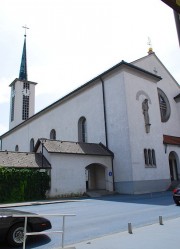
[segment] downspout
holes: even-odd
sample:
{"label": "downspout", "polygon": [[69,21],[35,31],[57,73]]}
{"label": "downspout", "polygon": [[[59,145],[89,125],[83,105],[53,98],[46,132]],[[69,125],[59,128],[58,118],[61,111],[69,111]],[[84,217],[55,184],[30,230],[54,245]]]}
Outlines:
{"label": "downspout", "polygon": [[[105,95],[105,91],[104,82],[102,78],[100,76],[101,84],[102,82],[102,87],[103,103],[103,108],[104,116],[104,120],[105,134],[106,146],[108,149],[108,141],[107,126],[107,119],[106,106]],[[115,191],[115,187],[114,176],[114,162],[113,164],[114,160],[113,162],[114,157],[114,153],[112,157],[111,156],[112,169],[112,173],[113,187],[113,191]]]}
{"label": "downspout", "polygon": [[104,119],[105,134],[106,147],[108,148],[108,143],[107,128],[107,121],[106,108],[105,93],[104,82],[102,78],[100,76],[100,78],[102,85],[102,89],[103,101],[103,105]]}
{"label": "downspout", "polygon": [[2,152],[2,138],[0,138],[0,145],[1,145],[0,149]]}
{"label": "downspout", "polygon": [[112,158],[112,171],[113,185],[113,191],[115,191],[115,187],[114,176],[114,162],[113,158],[114,160],[114,155],[110,158]]}
{"label": "downspout", "polygon": [[44,144],[42,140],[42,165],[41,165],[43,169],[44,164],[43,157],[43,152]]}

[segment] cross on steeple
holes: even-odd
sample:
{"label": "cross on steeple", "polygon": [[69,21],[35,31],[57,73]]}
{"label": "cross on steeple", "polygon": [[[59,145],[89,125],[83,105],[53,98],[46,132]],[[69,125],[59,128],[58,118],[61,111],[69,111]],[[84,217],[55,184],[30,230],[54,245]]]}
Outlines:
{"label": "cross on steeple", "polygon": [[25,34],[24,35],[26,38],[26,30],[29,29],[26,25],[21,27],[25,29]]}
{"label": "cross on steeple", "polygon": [[21,26],[25,29],[24,39],[24,43],[22,56],[20,68],[19,77],[20,80],[28,80],[27,75],[27,65],[26,50],[26,30],[29,29],[26,25],[25,26]]}
{"label": "cross on steeple", "polygon": [[149,55],[153,53],[154,53],[152,47],[152,43],[150,38],[148,36],[148,42],[147,43],[149,46],[148,53]]}

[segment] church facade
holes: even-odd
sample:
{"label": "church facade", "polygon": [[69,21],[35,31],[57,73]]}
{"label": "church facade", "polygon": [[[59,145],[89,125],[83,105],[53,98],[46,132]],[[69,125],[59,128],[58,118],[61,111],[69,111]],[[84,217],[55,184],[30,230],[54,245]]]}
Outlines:
{"label": "church facade", "polygon": [[[22,107],[13,102],[14,118],[14,125],[10,122],[10,130],[1,136],[1,151],[39,153],[43,155],[51,165],[51,187],[49,195],[53,197],[68,194],[77,193],[81,194],[89,190],[100,189],[126,194],[136,194],[163,191],[167,190],[173,182],[177,182],[180,178],[180,89],[178,84],[152,50],[148,55],[131,63],[123,61],[93,79],[36,114],[31,113],[24,121],[15,115],[17,108],[23,114]],[[13,92],[10,97],[19,99],[18,94],[29,96],[29,107],[33,111],[35,88],[36,84],[25,79],[18,78],[10,85]]]}

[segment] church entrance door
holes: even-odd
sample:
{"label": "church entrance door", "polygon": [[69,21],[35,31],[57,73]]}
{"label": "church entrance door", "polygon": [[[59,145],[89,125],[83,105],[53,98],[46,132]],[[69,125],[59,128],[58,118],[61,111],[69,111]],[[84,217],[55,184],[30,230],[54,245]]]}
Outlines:
{"label": "church entrance door", "polygon": [[174,152],[170,152],[169,157],[169,163],[170,171],[171,181],[178,181],[179,179],[178,172],[179,174],[178,169],[178,157],[176,153]]}
{"label": "church entrance door", "polygon": [[97,164],[91,164],[86,167],[86,190],[102,190],[106,189],[105,172],[105,167],[103,165]]}

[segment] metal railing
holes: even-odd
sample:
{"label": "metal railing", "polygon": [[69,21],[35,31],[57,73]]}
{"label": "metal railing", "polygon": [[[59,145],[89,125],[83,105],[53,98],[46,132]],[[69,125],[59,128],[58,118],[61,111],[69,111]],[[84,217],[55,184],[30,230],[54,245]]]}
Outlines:
{"label": "metal railing", "polygon": [[[62,234],[61,239],[61,244],[63,249],[64,247],[64,243],[65,227],[65,217],[72,216],[77,216],[74,214],[44,214],[38,215],[40,214],[33,215],[35,214],[30,214],[28,215],[13,215],[13,217],[20,218],[24,217],[25,218],[24,223],[24,234],[23,245],[23,249],[27,248],[26,247],[26,240],[27,236],[31,236],[45,234],[58,233]],[[58,216],[63,218],[62,229],[63,230],[54,230],[38,232],[27,232],[27,219],[31,217],[43,217],[46,216]]]}

